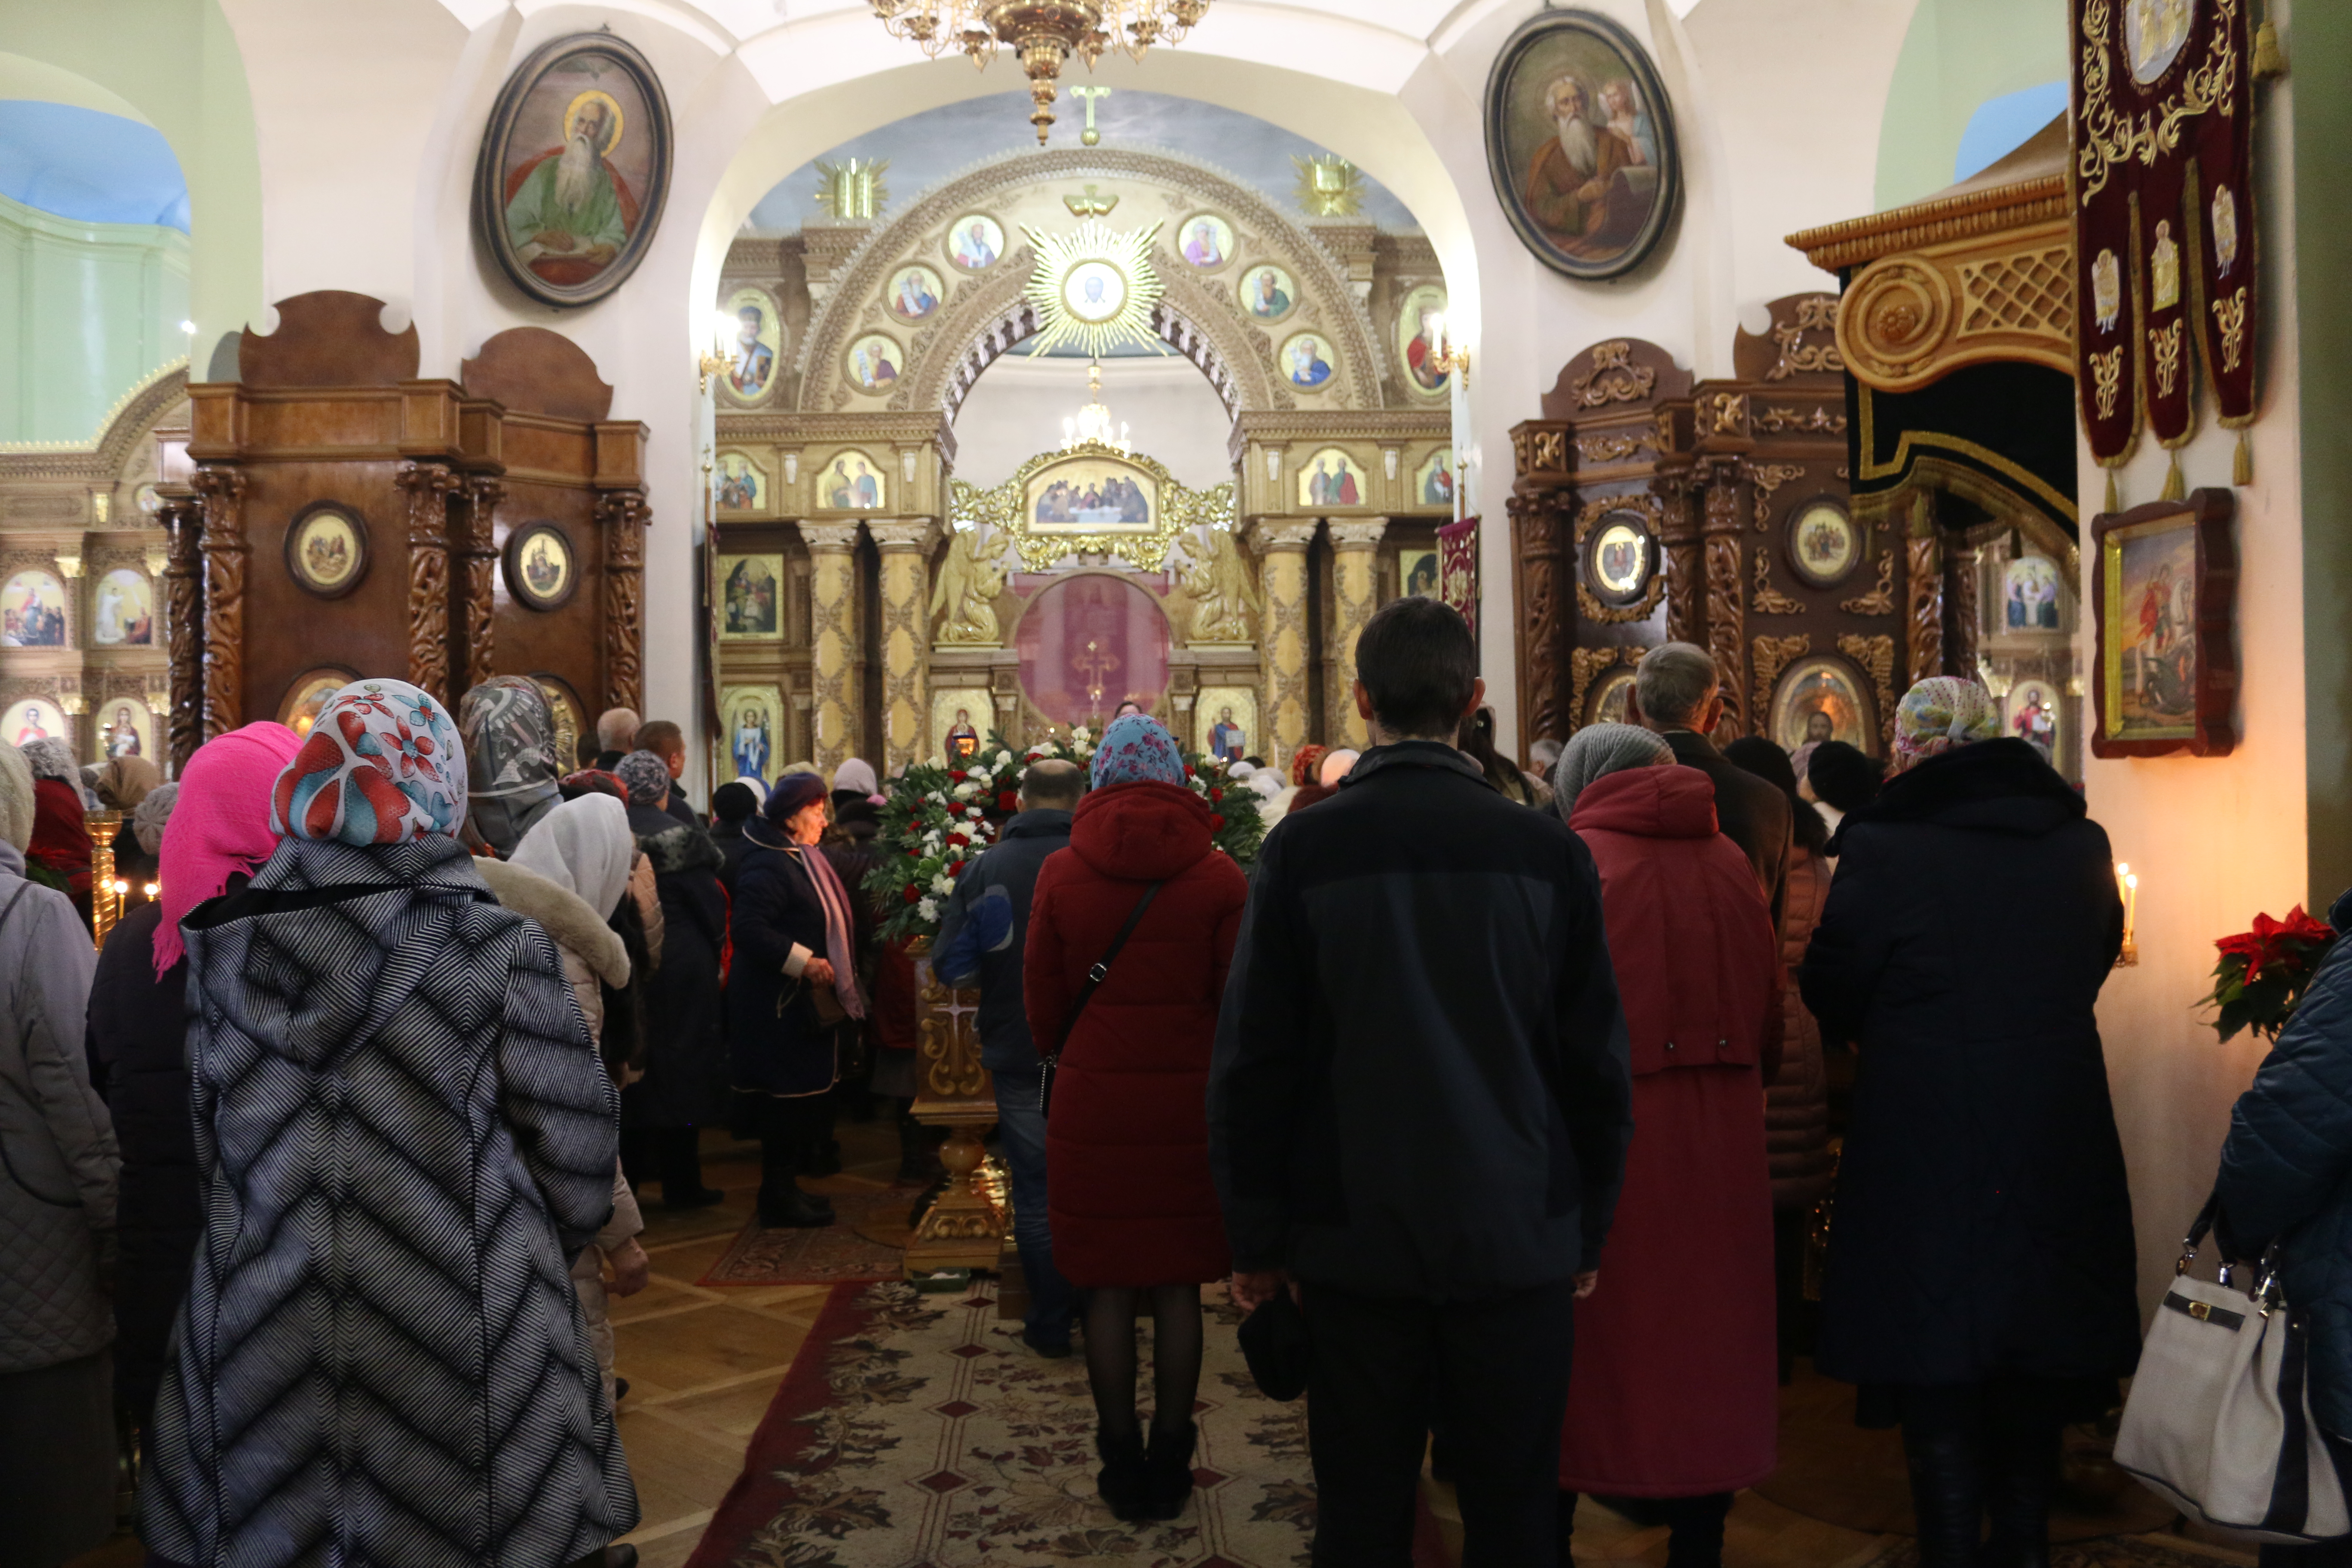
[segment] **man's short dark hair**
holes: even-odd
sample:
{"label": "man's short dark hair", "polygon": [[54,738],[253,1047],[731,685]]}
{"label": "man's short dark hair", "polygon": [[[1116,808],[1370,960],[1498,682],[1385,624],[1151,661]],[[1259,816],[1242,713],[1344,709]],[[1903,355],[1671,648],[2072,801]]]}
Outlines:
{"label": "man's short dark hair", "polygon": [[685,744],[683,733],[678,724],[667,721],[653,721],[645,723],[637,730],[635,742],[636,749],[651,752],[666,759],[673,751],[683,751]]}
{"label": "man's short dark hair", "polygon": [[740,823],[748,820],[758,808],[761,800],[750,786],[739,782],[731,782],[719,787],[711,795],[712,814],[722,822]]}
{"label": "man's short dark hair", "polygon": [[1853,812],[1871,803],[1880,791],[1883,764],[1846,742],[1832,741],[1818,744],[1809,762],[1807,778],[1817,798],[1842,812]]}
{"label": "man's short dark hair", "polygon": [[1086,790],[1086,773],[1073,763],[1058,759],[1045,759],[1031,763],[1024,772],[1019,788],[1020,797],[1027,807],[1049,809],[1076,809]]}
{"label": "man's short dark hair", "polygon": [[1396,598],[1373,615],[1361,630],[1356,649],[1356,677],[1367,689],[1375,715],[1384,729],[1394,734],[1451,739],[1471,700],[1478,671],[1478,652],[1465,618],[1454,608],[1424,595]]}

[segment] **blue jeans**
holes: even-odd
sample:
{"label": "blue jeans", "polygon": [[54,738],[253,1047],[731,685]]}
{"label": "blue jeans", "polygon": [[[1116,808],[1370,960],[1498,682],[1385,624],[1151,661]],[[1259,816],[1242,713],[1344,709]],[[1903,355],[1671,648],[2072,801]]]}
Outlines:
{"label": "blue jeans", "polygon": [[1031,1297],[1025,1326],[1029,1335],[1055,1343],[1069,1338],[1075,1308],[1075,1290],[1055,1267],[1046,1201],[1047,1183],[1045,1116],[1038,1105],[1041,1073],[1000,1071],[993,1074],[999,1117],[1000,1145],[1008,1167],[1014,1213],[1015,1241]]}

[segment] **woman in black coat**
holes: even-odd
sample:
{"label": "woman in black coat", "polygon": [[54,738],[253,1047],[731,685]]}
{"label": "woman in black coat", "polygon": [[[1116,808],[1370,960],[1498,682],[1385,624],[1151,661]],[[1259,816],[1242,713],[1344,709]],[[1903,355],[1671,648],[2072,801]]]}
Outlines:
{"label": "woman in black coat", "polygon": [[825,1126],[828,1095],[838,1077],[841,1033],[866,1014],[856,963],[854,899],[817,845],[825,830],[825,784],[818,774],[788,774],[771,791],[760,817],[748,822],[732,917],[734,953],[726,998],[732,1082],[754,1105],[764,1168],[758,1211],[762,1226],[813,1227],[832,1224],[835,1215],[829,1201],[803,1191],[795,1181]]}
{"label": "woman in black coat", "polygon": [[1990,696],[1972,682],[1937,677],[1914,686],[1898,712],[1895,773],[1876,800],[1848,815],[1832,848],[1840,867],[1801,971],[1801,992],[1828,1044],[1858,1043],[1860,1065],[1831,1230],[1817,1361],[1824,1373],[1860,1384],[1863,1424],[1903,1426],[1925,1568],[1976,1564],[1981,1516],[1993,1522],[1986,1564],[2046,1563],[2046,1518],[2062,1424],[2103,1413],[2136,1362],[2139,1338],[2130,1204],[2094,1007],[2120,948],[2122,914],[2107,839],[2075,793],[2026,742],[2001,738]]}
{"label": "woman in black coat", "polygon": [[694,1208],[718,1203],[725,1194],[702,1184],[698,1142],[701,1126],[725,1124],[727,1079],[720,1003],[719,955],[726,937],[728,900],[719,877],[724,858],[704,827],[678,821],[666,808],[672,781],[667,763],[648,751],[625,756],[614,771],[628,794],[629,827],[654,868],[663,914],[664,935],[660,963],[646,989],[647,1030],[646,1075],[623,1093],[623,1157],[632,1185],[658,1178],[666,1209]]}

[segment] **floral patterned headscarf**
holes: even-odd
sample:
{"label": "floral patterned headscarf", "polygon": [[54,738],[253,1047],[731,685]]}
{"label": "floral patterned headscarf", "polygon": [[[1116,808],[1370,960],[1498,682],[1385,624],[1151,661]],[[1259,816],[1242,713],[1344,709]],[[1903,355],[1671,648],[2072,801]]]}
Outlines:
{"label": "floral patterned headscarf", "polygon": [[622,758],[613,771],[627,793],[628,803],[633,805],[658,806],[667,801],[672,783],[667,762],[652,751],[637,750]]}
{"label": "floral patterned headscarf", "polygon": [[1900,773],[1928,758],[1960,746],[1997,738],[2000,732],[2000,716],[1989,691],[1975,681],[1955,677],[1929,677],[1916,683],[1898,703],[1893,748],[1895,771]]}
{"label": "floral patterned headscarf", "polygon": [[469,812],[475,830],[502,856],[511,855],[527,831],[558,805],[555,729],[544,696],[535,682],[520,676],[495,676],[467,691],[457,704],[459,731],[467,750]]}
{"label": "floral patterned headscarf", "polygon": [[275,783],[271,801],[271,829],[290,837],[370,846],[455,835],[466,811],[467,769],[457,727],[438,700],[404,680],[364,679],[338,689],[323,705],[302,747]]}
{"label": "floral patterned headscarf", "polygon": [[1105,731],[1092,759],[1090,785],[1097,790],[1121,784],[1148,781],[1183,786],[1186,777],[1181,751],[1171,733],[1155,720],[1136,713],[1114,720]]}

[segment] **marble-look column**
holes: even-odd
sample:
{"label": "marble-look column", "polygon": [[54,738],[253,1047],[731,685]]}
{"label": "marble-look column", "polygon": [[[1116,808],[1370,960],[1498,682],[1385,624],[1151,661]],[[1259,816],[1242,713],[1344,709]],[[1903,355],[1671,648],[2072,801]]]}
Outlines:
{"label": "marble-look column", "polygon": [[1307,706],[1308,660],[1313,651],[1308,642],[1307,550],[1318,524],[1311,520],[1260,521],[1254,531],[1260,557],[1261,586],[1265,605],[1262,647],[1267,697],[1261,726],[1270,742],[1269,763],[1286,770],[1290,757],[1308,739],[1310,718]]}
{"label": "marble-look column", "polygon": [[798,526],[811,554],[812,760],[829,778],[834,769],[852,753],[859,695],[857,691],[855,563],[856,523],[820,524],[803,522]]}
{"label": "marble-look column", "polygon": [[940,534],[931,519],[916,518],[892,522],[868,522],[866,526],[879,550],[884,755],[876,760],[886,775],[897,765],[920,759],[928,723],[928,668],[931,552]]}
{"label": "marble-look column", "polygon": [[1378,588],[1377,549],[1385,531],[1387,519],[1329,521],[1328,525],[1334,546],[1335,622],[1332,633],[1333,678],[1328,681],[1326,732],[1334,740],[1360,748],[1370,743],[1367,727],[1356,710],[1351,692],[1357,640],[1374,609]]}

